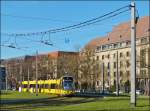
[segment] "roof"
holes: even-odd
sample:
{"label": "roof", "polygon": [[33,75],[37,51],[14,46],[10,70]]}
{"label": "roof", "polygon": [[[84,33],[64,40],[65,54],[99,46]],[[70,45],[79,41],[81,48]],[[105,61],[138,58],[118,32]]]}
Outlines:
{"label": "roof", "polygon": [[48,53],[48,56],[52,58],[57,58],[58,56],[58,51],[54,52],[52,52]]}
{"label": "roof", "polygon": [[[107,36],[99,37],[96,38],[90,41],[85,47],[85,48],[89,47],[87,48],[96,48],[96,46],[101,45],[109,44],[118,42],[125,41],[129,40],[130,41],[131,30],[130,29],[130,21],[126,22],[120,24],[113,28],[112,32],[110,32]],[[150,29],[150,25],[149,22],[150,16],[145,16],[141,18],[138,21],[136,29],[137,29],[136,32],[136,34],[137,38],[141,38],[144,37],[149,36],[149,34],[148,30]]]}
{"label": "roof", "polygon": [[73,52],[61,51],[54,51],[56,52],[52,52],[48,53],[48,56],[54,58],[59,58],[57,57],[61,56],[65,54],[72,55],[78,55],[78,52]]}

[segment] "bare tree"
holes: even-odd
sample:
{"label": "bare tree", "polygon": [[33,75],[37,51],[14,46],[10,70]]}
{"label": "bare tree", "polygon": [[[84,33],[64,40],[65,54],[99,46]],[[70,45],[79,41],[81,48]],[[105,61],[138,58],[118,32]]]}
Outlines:
{"label": "bare tree", "polygon": [[95,88],[96,72],[96,67],[97,63],[94,57],[94,50],[91,49],[87,47],[87,48],[83,50],[85,51],[81,51],[80,56],[80,60],[79,65],[80,63],[79,69],[80,77],[80,81],[81,85],[80,83],[82,89],[93,89]]}

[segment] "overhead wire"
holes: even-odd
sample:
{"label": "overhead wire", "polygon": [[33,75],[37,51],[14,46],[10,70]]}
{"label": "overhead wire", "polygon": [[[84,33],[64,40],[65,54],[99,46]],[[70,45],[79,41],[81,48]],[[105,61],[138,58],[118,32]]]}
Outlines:
{"label": "overhead wire", "polygon": [[[115,12],[116,13],[118,11],[124,8],[120,8],[116,10],[108,13],[96,18],[78,24],[80,24],[72,25],[72,26],[64,27],[64,28],[60,28],[60,29],[54,29],[54,30],[50,30],[52,33],[54,33],[60,30],[63,30],[63,29],[68,29],[68,28],[75,29],[75,28],[79,28],[82,27],[89,25],[102,21],[102,20],[99,20],[100,18],[104,18],[103,20],[105,20],[105,18],[104,17],[114,13]],[[118,15],[117,13],[116,15]],[[129,9],[126,9],[129,10]],[[72,27],[74,27],[72,28]],[[125,8],[125,7],[124,7]],[[122,13],[122,12],[121,13]],[[120,13],[119,13],[120,14]],[[66,30],[65,31],[66,31]]]}
{"label": "overhead wire", "polygon": [[[108,13],[93,19],[85,21],[86,22],[83,22],[73,25],[61,28],[49,30],[52,34],[54,32],[55,33],[57,31],[65,29],[71,28],[74,27],[72,28],[76,27],[77,27],[77,28],[81,26],[82,28],[82,24],[84,26],[86,26],[86,23],[90,24],[88,25],[98,22],[98,19],[102,18],[111,14],[113,14],[113,13],[123,9],[127,7],[127,6],[120,8],[114,11],[112,11]],[[95,22],[94,23],[94,21],[95,21]]]}
{"label": "overhead wire", "polygon": [[57,22],[61,22],[65,23],[63,22],[70,23],[76,23],[80,21],[78,21],[64,20],[56,19],[48,18],[38,17],[34,17],[30,16],[29,18],[29,16],[25,16],[15,15],[11,14],[1,13],[1,16],[13,17],[17,18],[26,19],[41,20],[52,21]]}
{"label": "overhead wire", "polygon": [[[109,16],[110,18],[114,16],[118,15],[124,12],[129,10],[129,9],[122,11],[120,11],[121,10],[125,8],[129,8],[131,6],[129,5],[122,7],[116,10],[115,10],[103,15],[96,18],[91,19],[84,22],[79,23],[77,24],[64,27],[60,28],[53,29],[45,31],[40,32],[26,33],[14,34],[16,33],[11,34],[7,34],[5,35],[12,36],[27,36],[36,35],[40,35],[44,33],[45,33],[45,34],[50,32],[51,33],[55,33],[65,31],[74,29],[83,27],[89,25],[99,22],[106,19],[106,18],[103,17],[105,17],[114,13],[115,13],[117,14],[115,14],[111,16]],[[103,18],[105,19],[100,20],[98,20],[102,18]],[[121,12],[117,13],[117,12],[119,11]]]}
{"label": "overhead wire", "polygon": [[[25,39],[32,41],[32,42],[38,42],[38,43],[42,43],[46,45],[51,45],[52,46],[53,44],[48,44],[46,42],[43,42],[43,37],[46,33],[44,33],[41,38],[42,38],[41,41],[33,40],[33,39],[25,38]],[[111,15],[112,18],[112,17],[124,12],[128,10],[126,10],[113,15]],[[49,34],[52,34],[49,32]],[[107,18],[109,18],[110,16],[108,17]],[[106,18],[105,18],[106,19]],[[119,31],[119,30],[118,30]],[[15,37],[16,38],[16,37]],[[50,38],[49,39],[50,39]]]}
{"label": "overhead wire", "polygon": [[110,16],[106,18],[99,20],[86,24],[84,24],[80,26],[75,27],[68,29],[61,30],[54,32],[56,31],[50,33],[54,33],[61,32],[71,30],[83,27],[96,23],[110,18],[116,16],[129,10],[128,8],[127,10],[125,10],[116,14]]}
{"label": "overhead wire", "polygon": [[[15,44],[16,42],[16,37],[21,36],[25,36],[38,35],[36,34],[42,35],[40,34],[44,35],[48,33],[49,33],[49,41],[50,39],[50,34],[52,33],[56,33],[66,31],[75,29],[79,28],[93,24],[94,24],[96,23],[110,18],[116,16],[129,10],[129,9],[128,9],[121,11],[119,10],[121,10],[128,7],[128,8],[131,6],[129,5],[122,7],[114,11],[109,12],[109,13],[103,15],[96,18],[91,19],[84,22],[79,23],[74,25],[71,25],[66,27],[54,29],[49,30],[41,32],[26,33],[22,34],[24,33],[20,34],[15,34],[1,33],[2,34],[9,36],[15,36]],[[42,40],[41,41],[33,40],[30,39],[30,40],[35,42],[44,43],[46,45],[51,45],[51,46],[54,44],[49,44],[48,40],[47,42],[43,42]],[[7,47],[12,48],[20,49],[21,48],[16,48],[18,47],[8,45]],[[43,39],[43,35],[42,38],[40,38]],[[99,19],[102,18],[104,19]],[[3,46],[5,45],[0,45]],[[29,38],[28,39],[29,41]]]}

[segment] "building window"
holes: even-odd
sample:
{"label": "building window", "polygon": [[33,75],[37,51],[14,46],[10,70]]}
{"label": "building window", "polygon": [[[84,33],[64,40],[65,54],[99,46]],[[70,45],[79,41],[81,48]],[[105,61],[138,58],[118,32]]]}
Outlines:
{"label": "building window", "polygon": [[128,57],[129,57],[130,54],[128,50],[126,53],[127,58]]}
{"label": "building window", "polygon": [[121,60],[120,63],[120,69],[123,65],[123,62]]}
{"label": "building window", "polygon": [[126,62],[126,66],[129,67],[130,65],[130,63],[128,59]]}
{"label": "building window", "polygon": [[146,49],[141,49],[140,52],[140,67],[143,68],[145,67],[146,63]]}
{"label": "building window", "polygon": [[108,44],[108,49],[111,49],[112,48],[112,44],[110,44],[109,46]]}
{"label": "building window", "polygon": [[120,57],[123,57],[123,53],[121,51],[120,53]]}
{"label": "building window", "polygon": [[108,58],[109,60],[110,56],[108,53]]}
{"label": "building window", "polygon": [[114,68],[116,68],[116,62],[114,62]]}
{"label": "building window", "polygon": [[120,77],[124,76],[123,75],[123,72],[121,70],[120,72]]}
{"label": "building window", "polygon": [[99,86],[99,81],[97,81],[97,86]]}
{"label": "building window", "polygon": [[117,48],[118,46],[118,44],[114,44],[114,48]]}
{"label": "building window", "polygon": [[108,45],[102,45],[102,50],[107,50],[108,49]]}
{"label": "building window", "polygon": [[146,43],[147,42],[147,38],[142,38],[141,41],[141,43]]}
{"label": "building window", "polygon": [[113,57],[114,58],[116,58],[116,54],[114,52]]}
{"label": "building window", "polygon": [[101,46],[97,46],[96,51],[100,51],[101,50]]}
{"label": "building window", "polygon": [[141,76],[145,76],[146,72],[146,70],[141,70],[140,73],[141,71]]}
{"label": "building window", "polygon": [[102,61],[104,59],[104,55],[102,55]]}
{"label": "building window", "polygon": [[126,42],[126,46],[128,46],[132,44],[130,43],[132,42],[128,41]]}
{"label": "building window", "polygon": [[116,72],[114,72],[114,79],[116,76]]}
{"label": "building window", "polygon": [[116,80],[114,80],[114,85],[116,85]]}
{"label": "building window", "polygon": [[99,60],[99,56],[97,56],[96,60]]}
{"label": "building window", "polygon": [[122,47],[122,43],[119,43],[120,47]]}
{"label": "building window", "polygon": [[110,63],[108,61],[108,65],[107,68],[110,69]]}

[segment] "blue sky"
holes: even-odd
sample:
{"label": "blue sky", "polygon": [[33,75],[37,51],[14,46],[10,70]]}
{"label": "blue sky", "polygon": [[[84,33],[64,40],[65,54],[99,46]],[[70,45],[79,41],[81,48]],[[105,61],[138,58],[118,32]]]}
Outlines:
{"label": "blue sky", "polygon": [[[13,2],[7,1],[3,1],[1,5],[1,14],[8,14],[18,16],[28,17],[49,18],[49,20],[37,19],[38,20],[33,19],[21,18],[17,17],[13,17],[1,15],[1,32],[10,33],[18,33],[35,32],[64,27],[65,26],[72,25],[84,21],[97,17],[109,12],[126,5],[130,4],[130,1],[74,1],[51,1],[53,2],[47,1],[11,1]],[[5,47],[1,47],[1,58],[5,59],[8,58],[26,55],[30,55],[35,54],[36,50],[40,53],[44,53],[61,50],[62,51],[76,51],[78,46],[81,48],[91,40],[97,37],[101,37],[105,35],[112,30],[114,26],[120,23],[130,20],[130,11],[129,11],[110,19],[98,23],[94,25],[92,25],[82,28],[54,34],[50,34],[50,39],[55,46],[47,46],[43,44],[34,42],[29,40],[24,37],[16,37],[16,41],[18,47],[29,47],[24,50],[13,49]],[[136,1],[137,8],[139,13],[140,17],[149,15],[149,8],[148,1]],[[15,38],[1,35],[1,43],[6,44],[15,43]],[[42,36],[31,36],[27,38],[37,40],[41,40]],[[43,37],[45,41],[49,36],[47,35]],[[65,39],[69,39],[69,42],[65,42]],[[10,41],[5,42],[7,39]]]}

